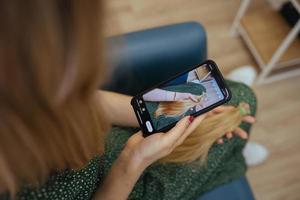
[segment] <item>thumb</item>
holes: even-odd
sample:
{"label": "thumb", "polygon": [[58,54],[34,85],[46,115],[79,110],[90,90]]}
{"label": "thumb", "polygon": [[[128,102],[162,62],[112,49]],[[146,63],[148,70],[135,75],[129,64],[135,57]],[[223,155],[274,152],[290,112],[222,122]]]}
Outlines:
{"label": "thumb", "polygon": [[181,120],[177,122],[176,126],[171,129],[171,130],[166,133],[165,134],[164,138],[166,138],[170,143],[174,143],[182,136],[189,126],[191,122],[190,123],[190,119],[189,121],[190,116],[188,116],[181,119]]}

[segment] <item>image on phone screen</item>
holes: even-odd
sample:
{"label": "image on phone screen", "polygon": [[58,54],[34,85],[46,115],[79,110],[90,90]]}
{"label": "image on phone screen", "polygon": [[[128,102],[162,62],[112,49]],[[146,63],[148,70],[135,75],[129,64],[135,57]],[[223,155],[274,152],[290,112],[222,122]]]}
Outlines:
{"label": "image on phone screen", "polygon": [[159,130],[179,120],[185,116],[191,115],[204,109],[220,101],[223,101],[225,97],[218,85],[217,80],[213,77],[211,69],[207,64],[204,64],[176,78],[161,85],[157,88],[151,90],[144,94],[142,97],[144,101],[151,118],[153,129]]}

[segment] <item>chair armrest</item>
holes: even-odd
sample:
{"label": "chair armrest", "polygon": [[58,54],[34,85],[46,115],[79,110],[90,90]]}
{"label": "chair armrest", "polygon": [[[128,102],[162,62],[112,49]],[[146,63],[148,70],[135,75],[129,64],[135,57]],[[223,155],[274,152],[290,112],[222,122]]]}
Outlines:
{"label": "chair armrest", "polygon": [[134,95],[178,73],[183,71],[187,68],[198,64],[204,61],[207,57],[206,36],[205,30],[199,23],[193,22],[185,22],[187,23],[182,23],[144,30],[113,37],[108,39],[108,43],[111,51],[110,57],[113,64],[109,81],[105,84],[104,89],[127,94]]}
{"label": "chair armrest", "polygon": [[198,200],[218,200],[222,199],[239,200],[255,200],[255,198],[253,194],[249,184],[245,176],[243,176],[229,183],[220,186],[206,193],[197,199]]}

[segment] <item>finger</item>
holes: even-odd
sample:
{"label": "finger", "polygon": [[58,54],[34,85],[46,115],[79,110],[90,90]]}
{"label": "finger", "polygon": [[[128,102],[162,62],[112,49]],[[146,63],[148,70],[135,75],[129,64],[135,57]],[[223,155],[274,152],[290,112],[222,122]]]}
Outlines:
{"label": "finger", "polygon": [[215,112],[214,114],[212,110],[206,113],[206,117],[209,117],[215,115]]}
{"label": "finger", "polygon": [[187,129],[186,131],[189,133],[189,132],[193,132],[200,124],[206,116],[206,114],[201,114],[203,115],[200,115],[196,117],[193,118],[193,120],[190,125]]}
{"label": "finger", "polygon": [[246,116],[244,116],[242,120],[243,121],[251,124],[255,123],[256,120],[255,117],[248,115]]}
{"label": "finger", "polygon": [[238,129],[237,127],[234,131],[234,133],[243,139],[247,139],[248,138],[248,134],[242,129],[238,127]]}
{"label": "finger", "polygon": [[216,112],[215,113],[221,112],[225,109],[224,106],[219,106],[215,108],[210,112],[214,112],[212,113]]}
{"label": "finger", "polygon": [[205,117],[205,114],[202,115],[198,116],[192,121],[192,122],[186,130],[184,134],[178,139],[174,145],[174,147],[178,146],[178,145],[182,144],[185,139],[198,127]]}
{"label": "finger", "polygon": [[232,109],[234,107],[230,106],[219,106],[215,108],[214,109],[207,113],[208,118],[209,117],[214,115],[228,110],[228,109]]}
{"label": "finger", "polygon": [[233,109],[234,109],[234,106],[219,106],[215,108],[211,111],[214,113],[218,113]]}
{"label": "finger", "polygon": [[176,142],[184,133],[187,129],[190,124],[189,117],[189,116],[182,118],[181,120],[177,122],[176,126],[171,129],[171,130],[164,134],[163,138],[165,141],[166,142],[172,145],[176,143]]}
{"label": "finger", "polygon": [[227,109],[226,108],[225,106],[219,106],[215,108],[211,111],[214,113],[217,113],[222,112]]}
{"label": "finger", "polygon": [[224,142],[222,138],[221,138],[217,140],[218,145],[219,144],[223,144]]}
{"label": "finger", "polygon": [[225,134],[228,139],[231,139],[232,137],[232,132],[228,132]]}

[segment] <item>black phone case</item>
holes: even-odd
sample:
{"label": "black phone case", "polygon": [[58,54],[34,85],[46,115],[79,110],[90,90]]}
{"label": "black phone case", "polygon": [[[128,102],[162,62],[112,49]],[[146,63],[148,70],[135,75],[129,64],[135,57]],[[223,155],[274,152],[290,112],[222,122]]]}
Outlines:
{"label": "black phone case", "polygon": [[195,117],[205,113],[219,106],[224,104],[230,100],[232,95],[230,90],[226,84],[224,79],[215,62],[211,60],[208,60],[196,66],[190,68],[154,86],[138,94],[132,98],[131,103],[139,124],[142,130],[144,137],[145,137],[157,132],[165,132],[169,130],[176,125],[177,121],[159,130],[155,130],[155,131],[150,133],[147,128],[145,124],[145,119],[151,119],[149,113],[143,114],[143,115],[139,113],[140,107],[136,99],[140,99],[143,95],[144,94],[152,90],[152,89],[159,88],[159,87],[183,74],[188,72],[201,66],[205,64],[207,64],[213,67],[215,71],[214,75],[216,74],[219,76],[214,76],[218,83],[221,87],[221,89],[226,89],[227,93],[227,94],[223,100],[217,103],[203,109],[191,115]]}

